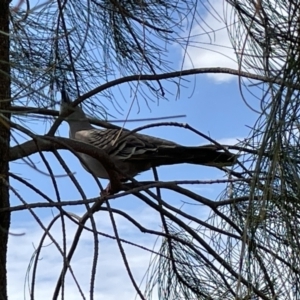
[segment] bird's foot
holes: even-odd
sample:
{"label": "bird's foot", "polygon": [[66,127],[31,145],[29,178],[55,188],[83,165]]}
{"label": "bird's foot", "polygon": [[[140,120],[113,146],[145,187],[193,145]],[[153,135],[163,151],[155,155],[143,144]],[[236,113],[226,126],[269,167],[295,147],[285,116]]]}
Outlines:
{"label": "bird's foot", "polygon": [[126,181],[126,178],[124,176],[118,175],[119,184],[118,184],[118,188],[116,189],[112,187],[111,182],[109,182],[109,184],[107,186],[100,194],[101,197],[109,196],[119,192],[122,188],[120,187],[123,185],[119,185],[122,182]]}
{"label": "bird's foot", "polygon": [[100,195],[101,197],[105,197],[113,194],[112,187],[111,189],[111,184],[109,183],[106,188],[102,191],[101,191]]}

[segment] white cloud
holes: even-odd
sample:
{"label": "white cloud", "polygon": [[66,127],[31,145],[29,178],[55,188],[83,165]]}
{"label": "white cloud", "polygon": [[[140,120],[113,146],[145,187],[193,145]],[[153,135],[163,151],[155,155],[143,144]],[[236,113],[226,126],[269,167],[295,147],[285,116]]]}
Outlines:
{"label": "white cloud", "polygon": [[[103,298],[111,300],[124,299],[133,299],[136,293],[127,273],[119,250],[115,240],[99,236],[99,254],[95,285],[94,300]],[[32,256],[41,238],[43,231],[34,221],[22,222],[22,226],[12,228],[11,232],[26,232],[25,236],[11,236],[9,240],[8,265],[8,290],[9,298],[13,300],[29,298],[29,292],[30,280],[26,279],[26,273]],[[39,258],[35,288],[35,299],[52,299],[54,289],[63,264],[61,256],[55,245],[47,238]],[[89,298],[90,281],[94,247],[93,238],[91,232],[84,232],[71,262],[71,266],[86,298]],[[123,244],[129,264],[136,282],[140,284],[147,268],[151,253],[131,245]],[[116,217],[120,237],[152,249],[156,237],[141,233],[123,218]],[[153,210],[147,209],[143,211],[140,209],[127,211],[135,220],[142,216],[148,216],[143,219],[143,225],[153,229],[160,230],[156,224],[157,218],[153,214]],[[109,234],[113,233],[111,223],[107,213],[99,212],[95,215],[98,230]],[[65,287],[65,299],[82,299],[72,277],[68,271]],[[66,220],[67,249],[71,245],[76,228],[74,223]],[[62,235],[61,222],[59,221],[50,232],[62,248]],[[52,219],[46,218],[42,220],[46,227]],[[29,274],[32,275],[32,266]]]}
{"label": "white cloud", "polygon": [[235,145],[241,141],[242,141],[246,138],[242,137],[234,137],[232,138],[222,138],[217,140],[217,141],[219,144],[228,145]]}
{"label": "white cloud", "polygon": [[[213,12],[210,13],[206,10],[203,9],[200,13],[202,19],[198,19],[191,31],[191,42],[187,50],[187,54],[186,56],[183,50],[182,54],[184,55],[184,68],[192,68],[217,67],[237,69],[236,56],[229,39],[224,19],[224,0],[214,0],[210,2],[211,6],[207,8]],[[235,78],[231,75],[223,74],[207,74],[207,76],[218,82],[226,82]],[[213,7],[214,11],[210,8]]]}

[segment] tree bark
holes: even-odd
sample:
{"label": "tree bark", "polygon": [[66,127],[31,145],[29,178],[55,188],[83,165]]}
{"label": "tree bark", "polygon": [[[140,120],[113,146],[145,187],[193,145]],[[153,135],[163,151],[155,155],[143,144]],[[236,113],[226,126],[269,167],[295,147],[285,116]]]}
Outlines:
{"label": "tree bark", "polygon": [[[10,131],[9,123],[2,117],[11,118],[8,113],[10,106],[10,76],[9,53],[9,0],[0,0],[0,208],[5,208],[9,206],[9,180],[8,176],[9,166],[9,153]],[[10,221],[10,212],[2,212],[0,215],[0,300],[8,300],[7,289],[7,248],[8,236]]]}

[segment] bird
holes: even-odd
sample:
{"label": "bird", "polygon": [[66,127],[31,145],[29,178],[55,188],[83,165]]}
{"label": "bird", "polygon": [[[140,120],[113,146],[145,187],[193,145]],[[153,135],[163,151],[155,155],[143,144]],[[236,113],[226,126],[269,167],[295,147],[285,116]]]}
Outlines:
{"label": "bird", "polygon": [[[99,129],[92,126],[82,108],[78,106],[73,107],[72,102],[66,90],[62,88],[61,93],[61,102],[60,115],[64,115],[67,109],[69,111],[64,119],[69,124],[69,138],[83,142],[92,145],[105,151],[117,168],[124,174],[132,178],[139,174],[152,168],[167,165],[180,164],[184,163],[216,167],[220,168],[235,165],[237,156],[221,147],[216,145],[194,146],[184,146],[171,141],[144,134],[137,133],[133,133],[124,128],[120,133],[120,129]],[[100,178],[109,179],[109,176],[106,170],[98,160],[84,153],[77,153],[85,163],[81,165],[85,168],[84,169]],[[110,191],[110,184],[105,190],[109,195]],[[120,181],[126,181],[125,177],[120,175]]]}

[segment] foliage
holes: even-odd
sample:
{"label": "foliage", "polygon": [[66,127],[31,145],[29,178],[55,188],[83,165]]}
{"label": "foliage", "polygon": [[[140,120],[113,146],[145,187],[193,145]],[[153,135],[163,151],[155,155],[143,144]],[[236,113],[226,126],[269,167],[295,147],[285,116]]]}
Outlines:
{"label": "foliage", "polygon": [[[299,2],[295,1],[264,1],[224,0],[225,21],[239,65],[239,70],[195,69],[174,71],[166,55],[168,48],[175,45],[186,51],[200,4],[214,14],[213,4],[188,0],[175,2],[162,0],[98,1],[70,1],[49,1],[32,8],[28,0],[25,10],[10,11],[10,75],[12,96],[10,112],[12,116],[11,121],[2,107],[1,122],[9,125],[11,131],[10,162],[21,160],[41,173],[50,177],[57,198],[53,200],[37,185],[24,178],[24,174],[9,173],[10,179],[21,184],[43,200],[29,203],[12,183],[9,192],[23,204],[2,209],[2,211],[29,211],[44,232],[34,253],[29,270],[30,293],[33,300],[37,287],[38,267],[46,241],[50,241],[61,257],[62,268],[51,298],[56,299],[65,291],[66,274],[70,274],[77,286],[79,295],[83,298],[85,293],[72,268],[72,259],[84,232],[92,232],[94,247],[91,253],[90,283],[89,298],[93,298],[97,283],[96,272],[98,264],[100,235],[116,241],[129,277],[140,299],[152,299],[157,290],[159,299],[299,299],[299,169],[299,94]],[[227,175],[226,188],[217,200],[208,199],[182,184],[218,184],[218,181],[163,182],[154,169],[154,182],[138,183],[134,181],[118,194],[103,198],[89,198],[58,150],[66,149],[76,155],[75,150],[92,154],[94,150],[55,135],[62,118],[53,119],[57,113],[56,93],[64,84],[78,104],[82,103],[91,115],[105,119],[110,115],[107,108],[108,101],[117,112],[122,111],[122,102],[114,97],[115,88],[124,83],[132,90],[136,103],[142,99],[147,103],[167,98],[172,93],[164,87],[164,79],[174,84],[179,93],[185,75],[219,71],[238,75],[241,95],[247,106],[258,113],[257,121],[250,130],[248,138],[227,149],[239,151],[239,163],[232,169],[223,169]],[[162,227],[161,231],[146,226],[123,211],[111,207],[111,200],[129,195],[142,202],[150,209],[156,212]],[[145,291],[141,289],[133,277],[123,244],[130,244],[153,253],[154,257],[149,268]],[[141,232],[157,236],[159,247],[151,250],[142,245],[120,237],[115,216],[125,219]],[[81,197],[79,201],[65,202],[46,151],[52,152],[56,162],[64,171]],[[177,208],[163,192],[167,190],[210,212],[205,220],[183,208]],[[100,213],[108,215],[112,225],[112,234],[99,232],[95,216]],[[45,135],[34,133],[31,122],[39,115],[39,122],[51,119],[52,124]],[[52,208],[55,214],[50,224],[44,224],[34,210],[41,207]],[[213,144],[217,142],[188,125],[173,123],[161,123],[156,126],[182,126]],[[68,234],[66,222],[75,222],[77,230],[67,247]],[[85,212],[81,217],[68,211],[72,205],[84,206]],[[51,228],[60,222],[62,238],[51,235]],[[39,168],[28,155],[35,154],[43,163],[43,168]],[[99,159],[106,159],[99,150],[95,155]],[[96,184],[102,189],[100,182],[95,178]],[[102,126],[113,126],[102,122]],[[259,105],[253,105],[254,98]]]}

